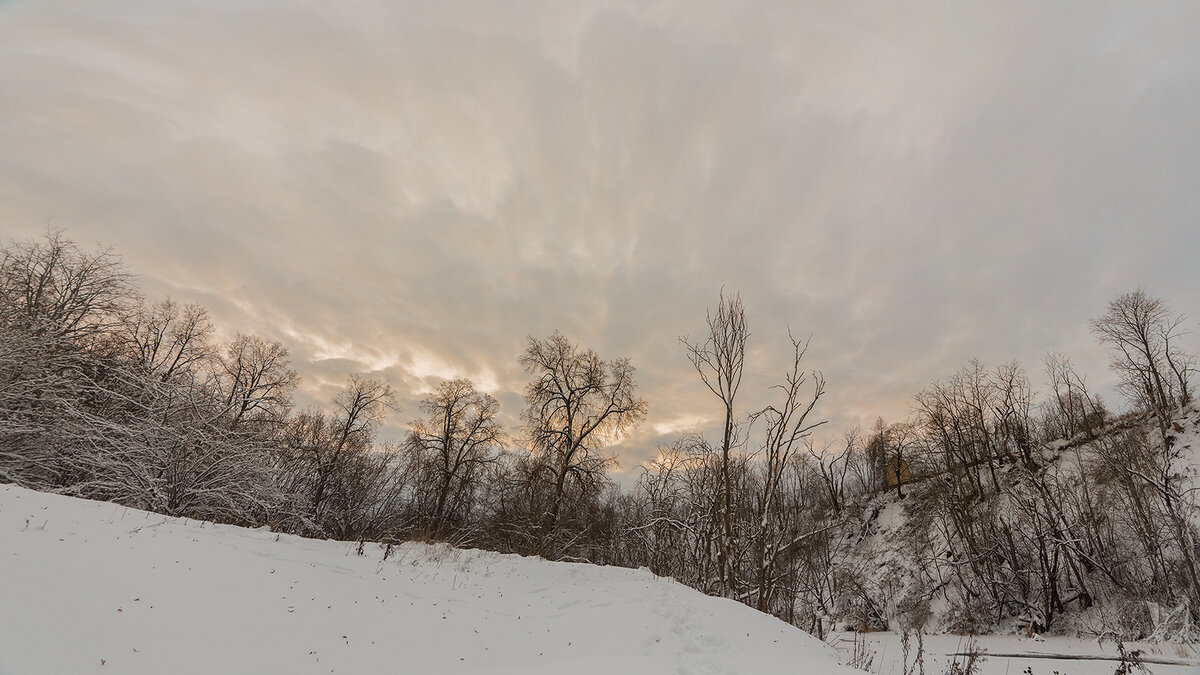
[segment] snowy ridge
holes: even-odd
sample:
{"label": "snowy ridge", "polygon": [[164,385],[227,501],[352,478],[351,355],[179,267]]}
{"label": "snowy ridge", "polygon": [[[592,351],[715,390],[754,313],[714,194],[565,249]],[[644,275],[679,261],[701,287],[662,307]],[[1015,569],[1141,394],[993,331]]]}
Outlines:
{"label": "snowy ridge", "polygon": [[436,672],[511,673],[742,673],[788,671],[837,674],[859,672],[837,664],[837,652],[796,628],[733,601],[708,597],[646,571],[584,565],[411,543],[393,547],[386,559],[380,545],[325,541],[167,517],[114,505],[0,486],[0,578],[6,579],[5,612],[0,613],[0,673],[313,673]]}

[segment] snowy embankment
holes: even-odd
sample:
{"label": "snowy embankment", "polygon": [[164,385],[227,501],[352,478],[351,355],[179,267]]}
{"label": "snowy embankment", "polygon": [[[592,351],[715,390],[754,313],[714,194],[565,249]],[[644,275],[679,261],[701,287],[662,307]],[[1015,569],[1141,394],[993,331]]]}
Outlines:
{"label": "snowy embankment", "polygon": [[[1024,673],[1035,675],[1112,675],[1121,665],[1119,649],[1113,640],[1099,641],[1095,638],[1057,636],[1028,638],[1016,635],[993,635],[970,637],[944,634],[923,636],[922,660],[926,674],[935,675],[950,672],[959,672],[966,659],[965,652],[973,648],[980,653],[976,675],[1016,675]],[[901,675],[919,672],[916,639],[911,636],[906,654],[900,635],[894,632],[861,634],[843,633],[830,637],[848,661],[856,657],[870,675]],[[1166,642],[1131,642],[1124,645],[1128,652],[1137,652],[1146,670],[1131,669],[1130,673],[1150,672],[1154,675],[1200,675],[1200,655],[1196,645]],[[960,670],[952,671],[953,663],[959,664]]]}
{"label": "snowy embankment", "polygon": [[415,544],[399,545],[385,561],[380,546],[368,543],[359,555],[355,545],[164,517],[111,504],[38,493],[3,484],[0,488],[0,579],[4,580],[4,611],[0,612],[0,673],[373,673],[377,672],[568,673],[746,673],[761,672],[858,673],[837,663],[836,651],[795,628],[732,601],[708,597],[651,573]]}

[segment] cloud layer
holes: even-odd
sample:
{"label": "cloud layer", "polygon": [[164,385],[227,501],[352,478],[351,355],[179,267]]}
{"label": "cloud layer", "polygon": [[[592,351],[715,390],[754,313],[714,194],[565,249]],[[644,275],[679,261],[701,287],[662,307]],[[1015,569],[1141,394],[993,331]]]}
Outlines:
{"label": "cloud layer", "polygon": [[1109,380],[1085,323],[1116,293],[1142,284],[1193,317],[1199,316],[1200,189],[1200,52],[1191,30],[1200,20],[1196,3],[767,3],[750,7],[737,3],[243,2],[19,1],[0,5],[0,225],[11,237],[35,236],[49,223],[83,242],[113,243],[140,274],[147,292],[207,304],[223,329],[258,333],[289,344],[305,382],[305,400],[326,400],[350,370],[380,371],[403,393],[396,426],[417,414],[415,400],[441,376],[471,376],[517,414],[524,377],[515,361],[527,338],[557,330],[607,356],[631,356],[652,411],[646,425],[623,447],[627,467],[652,453],[657,439],[705,424],[718,413],[685,359],[677,337],[699,332],[721,286],[743,293],[753,333],[746,408],[765,402],[765,387],[786,365],[786,326],[813,339],[809,366],[824,370],[831,391],[823,411],[838,427],[905,415],[908,395],[975,356],[992,363],[1018,358],[1034,371],[1043,352],[1065,350],[1100,384]]}

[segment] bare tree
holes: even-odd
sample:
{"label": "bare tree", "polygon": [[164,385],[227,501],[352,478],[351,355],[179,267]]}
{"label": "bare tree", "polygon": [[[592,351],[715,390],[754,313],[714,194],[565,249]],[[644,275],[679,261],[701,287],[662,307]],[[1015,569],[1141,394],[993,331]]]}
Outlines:
{"label": "bare tree", "polygon": [[1112,358],[1111,366],[1119,375],[1124,392],[1131,400],[1152,412],[1157,421],[1162,443],[1133,442],[1132,437],[1127,436],[1117,466],[1130,477],[1149,487],[1162,503],[1183,558],[1185,572],[1189,582],[1193,618],[1200,615],[1200,574],[1197,569],[1193,531],[1183,509],[1185,505],[1178,477],[1178,455],[1173,449],[1174,437],[1171,433],[1171,423],[1178,410],[1191,402],[1190,377],[1196,370],[1196,355],[1178,347],[1178,340],[1184,333],[1185,317],[1173,314],[1163,299],[1151,296],[1140,288],[1134,291],[1121,294],[1109,303],[1106,313],[1090,322],[1092,329],[1101,343],[1108,347]]}
{"label": "bare tree", "polygon": [[108,249],[93,253],[85,252],[58,232],[49,232],[42,241],[14,242],[0,254],[0,326],[23,329],[34,334],[70,341],[77,346],[94,346],[94,339],[114,332],[120,325],[122,317],[137,296],[123,262]]}
{"label": "bare tree", "polygon": [[811,439],[805,439],[805,446],[808,454],[816,464],[818,472],[825,487],[834,516],[840,514],[846,493],[846,480],[855,460],[854,453],[860,449],[862,444],[860,427],[854,427],[842,433],[841,451],[834,451],[832,442],[825,444],[819,451]]}
{"label": "bare tree", "polygon": [[1014,361],[997,367],[991,374],[990,383],[993,394],[990,406],[991,422],[998,455],[1006,458],[1012,456],[1014,448],[1019,453],[1027,468],[1032,470],[1036,464],[1033,454],[1033,441],[1031,430],[1032,391],[1027,377],[1021,365]]}
{"label": "bare tree", "polygon": [[710,311],[706,316],[708,332],[702,342],[692,342],[686,337],[680,338],[687,350],[689,358],[707,388],[720,399],[724,409],[724,422],[720,452],[720,483],[721,539],[718,546],[718,571],[722,594],[729,593],[736,585],[733,555],[735,545],[733,526],[733,491],[731,481],[731,454],[738,442],[735,401],[742,379],[748,333],[742,301],[738,293],[728,298],[722,290],[715,315]]}
{"label": "bare tree", "polygon": [[[239,334],[225,346],[224,351],[217,363],[214,375],[224,406],[224,415],[230,427],[236,429],[249,419],[272,426],[284,420],[291,401],[291,395],[299,381],[296,371],[291,368],[288,350],[280,342],[269,342],[259,337]],[[351,380],[361,385],[364,381],[359,378]]]}
{"label": "bare tree", "polygon": [[[1186,496],[1195,490],[1184,482],[1178,455],[1166,441],[1155,442],[1144,427],[1134,426],[1123,431],[1113,430],[1098,442],[1098,457],[1117,479],[1120,488],[1117,492],[1125,502],[1132,527],[1144,539],[1147,557],[1157,562],[1161,569],[1160,584],[1170,590],[1179,580],[1186,580],[1190,615],[1194,621],[1200,620],[1200,570],[1196,560],[1198,549],[1190,513],[1196,506]],[[1178,570],[1172,570],[1167,557],[1170,538],[1174,539],[1180,555]]]}
{"label": "bare tree", "polygon": [[37,487],[64,486],[79,477],[78,464],[73,461],[82,449],[65,441],[65,418],[75,412],[86,412],[90,419],[107,419],[106,415],[96,415],[100,400],[83,398],[84,389],[112,370],[110,366],[119,366],[125,345],[112,337],[126,311],[137,299],[122,262],[109,251],[85,252],[57,232],[50,232],[41,241],[13,242],[0,254],[0,477]]}
{"label": "bare tree", "polygon": [[582,349],[556,331],[543,341],[530,336],[527,347],[519,362],[534,379],[526,387],[524,425],[534,454],[542,467],[549,472],[551,481],[549,503],[543,522],[544,543],[551,543],[559,529],[568,478],[584,484],[601,482],[612,458],[602,453],[603,446],[614,441],[644,418],[648,405],[636,395],[635,369],[626,357],[604,362],[594,351]]}
{"label": "bare tree", "polygon": [[1190,377],[1196,367],[1196,356],[1179,348],[1177,342],[1184,333],[1185,316],[1173,314],[1162,299],[1151,296],[1141,288],[1118,296],[1110,302],[1105,313],[1091,322],[1092,331],[1101,343],[1108,347],[1112,358],[1111,366],[1120,378],[1123,391],[1130,400],[1156,414],[1164,433],[1176,408],[1191,402]]}
{"label": "bare tree", "polygon": [[635,489],[635,503],[639,510],[628,535],[629,543],[640,547],[641,557],[655,574],[673,577],[694,584],[698,580],[693,572],[700,564],[689,554],[694,550],[693,543],[700,535],[697,520],[694,516],[697,506],[688,500],[687,477],[695,465],[704,462],[707,453],[695,451],[697,447],[703,445],[703,439],[695,435],[685,435],[668,447],[659,447],[657,457],[644,465]]}
{"label": "bare tree", "polygon": [[418,500],[427,533],[436,536],[444,536],[449,521],[467,506],[483,467],[495,462],[504,440],[501,426],[497,419],[500,404],[491,395],[477,391],[470,380],[465,378],[445,381],[421,401],[421,408],[427,414],[425,419],[411,422],[406,446],[417,464],[417,490],[424,498]]}
{"label": "bare tree", "polygon": [[345,388],[338,392],[333,399],[334,412],[328,415],[317,411],[304,412],[292,418],[284,434],[288,451],[283,462],[290,489],[307,494],[308,512],[315,522],[327,524],[337,520],[336,506],[339,499],[346,500],[337,490],[346,483],[342,479],[352,473],[359,458],[370,450],[375,434],[387,411],[394,407],[394,394],[385,382],[365,378],[357,374],[350,377]]}
{"label": "bare tree", "polygon": [[1045,371],[1052,397],[1044,403],[1043,424],[1043,435],[1047,441],[1059,438],[1070,439],[1081,433],[1093,438],[1099,431],[1108,414],[1098,397],[1090,393],[1084,380],[1075,370],[1069,358],[1063,354],[1051,353],[1044,358]]}
{"label": "bare tree", "polygon": [[133,373],[82,383],[79,392],[88,405],[72,405],[60,416],[58,436],[64,447],[73,449],[67,459],[75,477],[62,492],[108,500],[169,515],[257,525],[271,517],[283,499],[271,474],[268,457],[257,447],[210,420],[204,409],[213,405],[202,390],[184,382],[162,382]]}
{"label": "bare tree", "polygon": [[755,549],[757,561],[756,609],[767,612],[775,591],[779,564],[782,556],[807,536],[792,537],[777,521],[782,502],[779,494],[785,471],[789,466],[793,456],[814,429],[826,423],[826,420],[810,421],[809,417],[825,391],[825,380],[819,371],[804,372],[801,368],[801,363],[809,345],[791,338],[793,346],[793,362],[784,377],[784,383],[774,386],[783,394],[779,405],[770,405],[755,414],[752,419],[764,421],[766,426],[762,448],[762,476]]}
{"label": "bare tree", "polygon": [[213,329],[206,309],[196,304],[180,305],[167,299],[154,305],[140,305],[124,319],[124,327],[136,361],[152,376],[164,383],[182,373],[192,373],[193,367],[212,356],[209,340]]}
{"label": "bare tree", "polygon": [[975,358],[966,366],[945,380],[936,381],[917,394],[914,401],[917,423],[942,452],[944,469],[972,484],[976,491],[983,491],[983,484],[976,472],[953,472],[954,467],[985,465],[996,493],[1002,491],[996,466],[1015,460],[1018,450],[1028,464],[1033,461],[1029,425],[1030,391],[1028,381],[1019,365],[1015,363],[1004,365],[990,372]]}

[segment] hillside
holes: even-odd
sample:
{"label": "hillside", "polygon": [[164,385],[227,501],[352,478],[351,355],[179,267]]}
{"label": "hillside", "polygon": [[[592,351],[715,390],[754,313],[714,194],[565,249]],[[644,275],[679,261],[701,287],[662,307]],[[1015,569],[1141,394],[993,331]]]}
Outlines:
{"label": "hillside", "polygon": [[[966,500],[952,490],[955,481],[969,484],[966,474],[975,472],[974,482],[991,488],[986,465],[921,476],[905,484],[902,497],[894,489],[856,501],[836,551],[841,582],[835,618],[844,629],[922,630],[934,633],[984,634],[1119,635],[1127,639],[1194,640],[1186,596],[1186,559],[1173,537],[1178,533],[1196,549],[1193,533],[1200,530],[1200,410],[1193,406],[1177,412],[1164,448],[1154,419],[1130,417],[1112,422],[1095,435],[1056,441],[1036,448],[1030,467],[1013,461],[996,468],[997,490],[986,489]],[[1163,509],[1164,493],[1182,521],[1178,530]],[[994,593],[1010,610],[998,614],[987,593]],[[1156,561],[1144,553],[1148,545],[1162,557]]]}
{"label": "hillside", "polygon": [[0,485],[0,578],[6,579],[5,612],[0,613],[0,673],[370,673],[374,672],[571,673],[745,673],[777,671],[781,663],[801,672],[856,673],[837,664],[834,650],[789,625],[733,601],[709,597],[646,571],[566,563],[411,543],[395,547],[386,558],[380,546],[325,541],[161,516],[112,504],[71,498]]}

